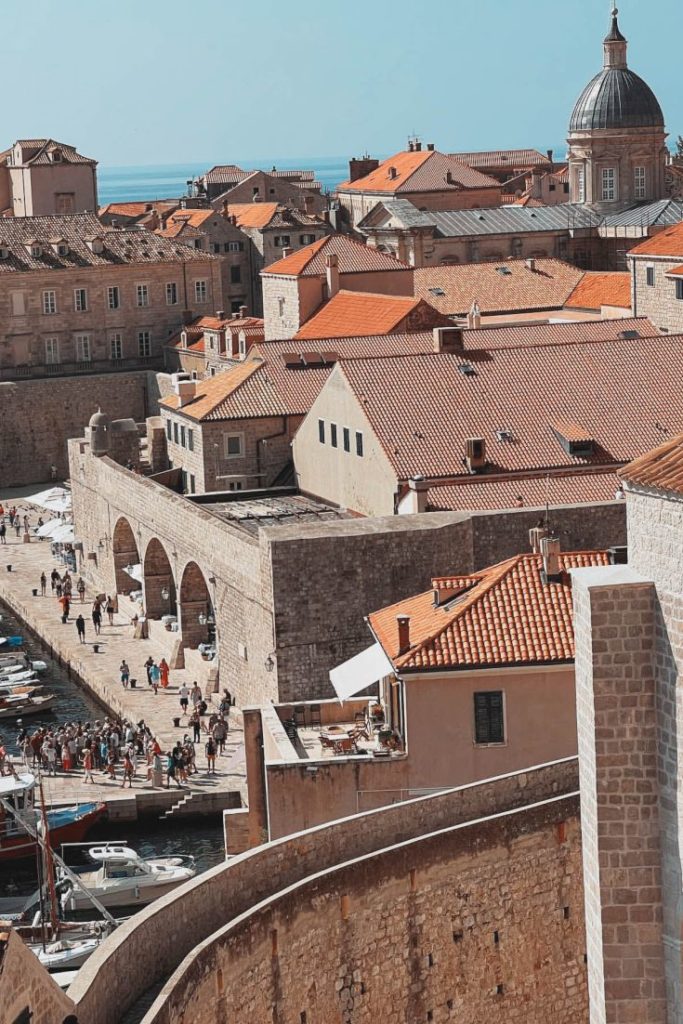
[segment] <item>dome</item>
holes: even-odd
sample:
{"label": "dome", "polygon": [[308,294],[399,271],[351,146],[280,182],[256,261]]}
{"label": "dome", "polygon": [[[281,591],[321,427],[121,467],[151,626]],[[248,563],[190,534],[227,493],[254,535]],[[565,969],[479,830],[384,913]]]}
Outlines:
{"label": "dome", "polygon": [[606,67],[588,84],[576,103],[570,122],[570,132],[611,129],[664,127],[664,116],[658,100],[646,82],[627,67]]}
{"label": "dome", "polygon": [[89,421],[89,428],[107,427],[109,423],[109,420],[106,414],[102,412],[98,407],[98,411],[92,415]]}

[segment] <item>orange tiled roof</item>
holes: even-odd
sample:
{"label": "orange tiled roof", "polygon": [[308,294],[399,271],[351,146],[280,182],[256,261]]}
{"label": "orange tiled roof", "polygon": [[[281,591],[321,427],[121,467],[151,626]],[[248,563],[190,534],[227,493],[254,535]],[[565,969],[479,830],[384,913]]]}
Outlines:
{"label": "orange tiled roof", "polygon": [[636,332],[636,336],[645,337],[653,337],[662,334],[651,321],[643,317],[608,319],[546,323],[529,322],[519,325],[502,325],[482,328],[477,330],[469,329],[463,332],[464,348],[469,351],[482,349],[491,350],[502,348],[555,345],[568,345],[584,341],[599,341],[617,338],[629,332]]}
{"label": "orange tiled roof", "polygon": [[467,314],[476,299],[482,314],[524,310],[561,308],[584,275],[583,271],[565,262],[555,259],[538,258],[532,270],[525,259],[419,268],[415,270],[415,294],[424,298],[440,311],[448,315]]}
{"label": "orange tiled roof", "polygon": [[[607,471],[555,474],[519,474],[512,478],[487,480],[485,476],[463,478],[454,483],[430,487],[428,494],[428,511],[504,510],[520,507],[533,508],[554,507],[579,504],[613,501],[618,485],[617,471],[613,468]],[[518,500],[521,496],[521,507]]]}
{"label": "orange tiled roof", "polygon": [[374,192],[380,194],[393,194],[405,192],[446,191],[450,188],[501,188],[496,180],[476,170],[454,157],[428,150],[419,152],[411,151],[400,152],[384,161],[374,170],[367,175],[353,182],[347,181],[337,187],[339,192]]}
{"label": "orange tiled roof", "polygon": [[632,462],[619,472],[619,476],[622,480],[648,488],[680,495],[683,494],[683,434],[679,434]]}
{"label": "orange tiled roof", "polygon": [[[215,406],[224,400],[228,395],[232,393],[261,367],[262,363],[259,359],[254,359],[230,368],[215,376],[197,382],[195,396],[187,405],[187,410],[193,419],[201,420],[214,410]],[[180,408],[178,395],[170,395],[160,400],[159,404],[168,408],[175,409]]]}
{"label": "orange tiled roof", "polygon": [[474,167],[487,167],[505,170],[522,168],[529,169],[540,166],[551,167],[551,162],[547,156],[535,149],[513,149],[509,150],[467,152],[450,154],[455,158],[464,163]]}
{"label": "orange tiled roof", "polygon": [[419,330],[431,326],[450,326],[451,322],[419,298],[348,291],[342,290],[319,309],[295,334],[295,340],[308,339],[380,335],[395,332],[409,319],[415,321]]}
{"label": "orange tiled roof", "polygon": [[253,202],[251,203],[237,203],[228,205],[228,212],[230,216],[236,217],[238,228],[262,228],[268,225],[278,211],[278,202]]}
{"label": "orange tiled roof", "polygon": [[670,277],[676,277],[683,276],[683,265],[674,268],[669,271],[667,271],[665,276]]}
{"label": "orange tiled roof", "polygon": [[657,256],[670,257],[676,259],[683,257],[683,221],[673,226],[661,231],[629,250],[628,255],[643,256]]}
{"label": "orange tiled roof", "polygon": [[[445,579],[435,579],[431,590],[371,614],[369,620],[373,632],[398,671],[452,670],[571,662],[574,657],[573,609],[570,569],[610,564],[606,551],[567,552],[561,555],[562,576],[558,582],[543,583],[541,556],[533,554],[519,555],[469,577],[456,576],[450,588]],[[410,616],[410,649],[403,655],[399,653],[396,615]],[[434,605],[434,590],[440,593],[440,605]]]}
{"label": "orange tiled roof", "polygon": [[631,276],[629,272],[586,272],[564,304],[566,307],[598,310],[603,306],[611,306],[631,309]]}
{"label": "orange tiled roof", "polygon": [[262,275],[307,276],[317,276],[324,275],[326,271],[325,258],[330,255],[337,255],[339,274],[388,270],[399,271],[413,271],[411,267],[395,258],[346,235],[334,234],[320,239],[282,259],[270,265],[262,271]]}

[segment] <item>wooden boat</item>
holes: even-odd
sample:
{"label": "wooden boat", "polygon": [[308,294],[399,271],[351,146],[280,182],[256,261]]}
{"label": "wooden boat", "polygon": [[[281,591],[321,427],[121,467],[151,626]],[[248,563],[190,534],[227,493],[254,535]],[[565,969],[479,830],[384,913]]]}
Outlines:
{"label": "wooden boat", "polygon": [[0,683],[0,700],[15,697],[23,697],[23,699],[36,695],[43,687],[25,683],[9,686]]}
{"label": "wooden boat", "polygon": [[[11,809],[10,811],[0,802],[0,863],[10,860],[33,857],[37,846],[36,840],[29,835],[16,818],[14,811],[26,818],[35,829],[38,822],[38,813],[34,805],[34,795],[36,780],[33,774],[27,772],[16,775],[0,775],[0,801],[4,800]],[[106,812],[106,804],[93,802],[46,811],[49,831],[50,845],[56,848],[63,843],[83,841],[90,829]]]}
{"label": "wooden boat", "polygon": [[4,675],[0,673],[0,684],[5,685],[10,685],[29,682],[33,680],[37,680],[37,674],[31,670],[24,670],[22,671]]}
{"label": "wooden boat", "polygon": [[[92,870],[78,873],[79,878],[90,893],[105,907],[145,905],[194,877],[196,873],[193,857],[176,856],[143,860],[132,848],[113,843],[89,848],[88,853],[97,866]],[[68,887],[61,897],[62,909],[71,911],[87,909],[91,904],[87,894],[69,882]]]}
{"label": "wooden boat", "polygon": [[39,695],[33,698],[23,699],[19,699],[7,698],[0,700],[0,720],[5,719],[16,719],[43,713],[49,710],[57,700],[57,696],[53,694],[42,695],[44,696]]}

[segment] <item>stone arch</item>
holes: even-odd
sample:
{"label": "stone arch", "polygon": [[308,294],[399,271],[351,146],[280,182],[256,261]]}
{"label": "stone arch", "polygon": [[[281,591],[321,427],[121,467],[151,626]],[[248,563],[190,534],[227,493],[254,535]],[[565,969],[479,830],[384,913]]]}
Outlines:
{"label": "stone arch", "polygon": [[114,561],[115,581],[116,593],[128,595],[132,591],[139,590],[141,586],[140,582],[124,570],[126,566],[139,565],[141,561],[137,542],[132,527],[126,518],[122,517],[116,522],[112,540],[112,548]]}
{"label": "stone arch", "polygon": [[214,610],[209,589],[204,574],[196,562],[192,561],[186,564],[182,574],[179,591],[180,624],[184,648],[196,649],[201,643],[208,643],[215,640],[215,621]]}
{"label": "stone arch", "polygon": [[152,538],[149,542],[145,551],[143,566],[144,594],[144,601],[147,618],[160,619],[164,614],[177,615],[176,587],[170,560],[164,547],[157,538]]}

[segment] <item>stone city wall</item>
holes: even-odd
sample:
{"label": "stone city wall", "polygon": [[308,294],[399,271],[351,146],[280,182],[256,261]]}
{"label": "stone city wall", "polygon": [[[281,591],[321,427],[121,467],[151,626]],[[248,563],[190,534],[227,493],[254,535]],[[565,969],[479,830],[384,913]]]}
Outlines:
{"label": "stone city wall", "polygon": [[10,929],[6,930],[0,925],[0,1024],[14,1024],[25,1021],[35,1024],[59,1024],[63,1021],[69,1021],[74,1008],[72,1002],[42,966],[20,937]]}
{"label": "stone city wall", "polygon": [[[577,762],[574,758],[485,782],[335,822],[256,848],[208,871],[135,915],[106,940],[80,971],[68,994],[75,1001],[80,1024],[117,1024],[122,1014],[159,980],[169,976],[188,953],[226,923],[251,910],[257,903],[310,875],[346,861],[457,824],[574,792],[578,781]],[[120,987],[120,978],[126,978],[125,988]],[[117,991],[119,998],[112,1000],[111,993]]]}

